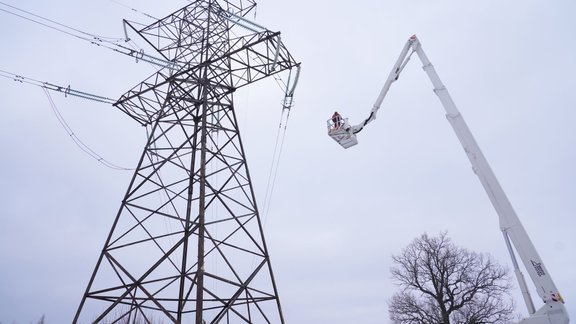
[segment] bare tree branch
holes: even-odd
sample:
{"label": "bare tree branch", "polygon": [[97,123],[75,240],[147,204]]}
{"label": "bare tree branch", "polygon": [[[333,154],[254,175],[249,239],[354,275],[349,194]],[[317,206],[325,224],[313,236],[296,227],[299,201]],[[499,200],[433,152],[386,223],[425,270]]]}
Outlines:
{"label": "bare tree branch", "polygon": [[392,278],[402,290],[393,296],[389,302],[389,311],[391,322],[399,324],[497,324],[510,322],[513,318],[514,304],[509,294],[511,287],[511,280],[507,269],[494,262],[488,255],[475,253],[454,245],[444,232],[435,238],[424,234],[417,238],[398,255],[392,257],[395,266],[391,270]]}

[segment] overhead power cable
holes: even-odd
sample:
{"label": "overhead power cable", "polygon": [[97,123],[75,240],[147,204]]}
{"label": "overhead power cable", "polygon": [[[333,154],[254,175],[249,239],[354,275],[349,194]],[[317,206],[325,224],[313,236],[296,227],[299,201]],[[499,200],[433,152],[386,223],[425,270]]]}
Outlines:
{"label": "overhead power cable", "polygon": [[0,70],[0,76],[20,83],[24,83],[40,87],[49,90],[63,93],[66,97],[69,95],[82,98],[89,100],[100,102],[108,104],[114,104],[116,100],[106,97],[89,93],[88,92],[80,91],[73,89],[69,86],[66,87],[57,85],[47,82],[40,81],[35,79],[29,78],[3,70]]}
{"label": "overhead power cable", "polygon": [[46,95],[53,111],[56,117],[61,125],[76,145],[85,153],[105,166],[112,169],[119,170],[133,170],[133,169],[122,167],[108,161],[95,152],[77,137],[63,117],[53,100],[48,90],[64,93],[65,96],[69,95],[103,103],[110,104],[115,103],[115,100],[106,97],[100,96],[77,90],[71,89],[70,86],[64,87],[45,82],[44,82],[14,74],[0,69],[0,77],[11,79],[17,82],[29,84],[40,87]]}
{"label": "overhead power cable", "polygon": [[[115,42],[120,42],[125,40],[124,38],[110,37],[105,37],[85,32],[80,30],[33,13],[29,11],[24,10],[14,6],[0,1],[0,5],[8,7],[21,13],[21,14],[16,13],[12,11],[4,9],[0,9],[0,10],[18,17],[41,25],[54,30],[65,33],[71,36],[78,37],[78,33],[86,36],[89,38],[85,38],[79,37],[85,40],[103,40]],[[24,15],[32,16],[33,18],[28,17]],[[44,23],[38,20],[46,21]]]}
{"label": "overhead power cable", "polygon": [[[131,41],[126,34],[126,38],[121,38],[105,37],[83,31],[30,12],[5,3],[0,0],[0,5],[9,8],[7,9],[0,8],[0,11],[4,12],[40,25],[65,34],[90,43],[94,45],[106,48],[131,57],[137,61],[144,61],[163,68],[177,68],[176,63],[162,58],[158,58],[144,53],[144,49],[136,50],[121,44]],[[124,21],[125,25],[128,22]]]}
{"label": "overhead power cable", "polygon": [[292,106],[294,105],[293,97],[300,73],[300,65],[297,65],[294,77],[291,70],[286,84],[285,82],[285,96],[282,105],[282,110],[278,129],[274,146],[272,160],[268,177],[264,201],[263,210],[264,226],[266,225],[267,217],[269,213],[275,186],[286,135],[288,123]]}
{"label": "overhead power cable", "polygon": [[73,141],[81,150],[87,154],[92,158],[96,160],[105,166],[112,169],[119,170],[135,170],[119,166],[108,161],[94,151],[78,138],[63,117],[53,100],[47,88],[43,87],[41,88],[47,97],[53,112],[61,125]]}
{"label": "overhead power cable", "polygon": [[150,18],[156,21],[158,19],[149,14],[133,8],[118,1],[114,0],[110,0],[110,1],[128,9],[132,11],[140,14],[148,18]]}

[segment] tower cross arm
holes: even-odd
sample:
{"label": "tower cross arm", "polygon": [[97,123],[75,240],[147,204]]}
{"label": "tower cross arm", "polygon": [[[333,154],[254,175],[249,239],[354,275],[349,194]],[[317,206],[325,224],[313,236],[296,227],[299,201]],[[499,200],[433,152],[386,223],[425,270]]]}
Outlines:
{"label": "tower cross arm", "polygon": [[[169,67],[162,69],[123,95],[114,105],[144,126],[157,119],[160,107],[152,103],[168,101],[174,89],[169,85],[180,87],[181,92],[180,97],[189,96],[188,101],[195,101],[192,89],[203,83],[212,84],[227,93],[232,92],[239,88],[267,77],[292,68],[298,65],[281,40],[279,32],[266,31],[261,33],[249,35],[230,40],[227,50],[212,58],[207,59],[192,67],[174,71]],[[202,72],[207,66],[211,72],[206,78],[200,77]]]}

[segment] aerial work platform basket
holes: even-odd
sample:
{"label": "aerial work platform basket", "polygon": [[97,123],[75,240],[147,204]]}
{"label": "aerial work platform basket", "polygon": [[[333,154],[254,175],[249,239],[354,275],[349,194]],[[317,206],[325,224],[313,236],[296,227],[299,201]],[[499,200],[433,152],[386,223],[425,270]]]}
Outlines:
{"label": "aerial work platform basket", "polygon": [[328,135],[343,147],[348,148],[357,144],[358,142],[356,136],[352,131],[347,118],[332,118],[327,121]]}

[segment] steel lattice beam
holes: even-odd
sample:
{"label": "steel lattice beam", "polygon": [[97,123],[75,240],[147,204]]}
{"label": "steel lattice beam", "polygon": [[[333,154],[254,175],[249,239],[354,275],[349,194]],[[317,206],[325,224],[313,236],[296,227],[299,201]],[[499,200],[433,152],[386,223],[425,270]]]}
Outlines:
{"label": "steel lattice beam", "polygon": [[185,87],[181,89],[184,93],[175,100],[186,100],[194,102],[199,100],[189,93],[202,82],[201,72],[208,66],[216,67],[210,79],[204,82],[211,82],[213,87],[221,87],[226,92],[232,92],[241,87],[296,66],[296,63],[280,40],[279,33],[265,32],[231,40],[230,46],[227,53],[170,75],[170,69],[155,74],[122,96],[115,105],[142,124],[147,125],[156,118],[159,111],[157,103],[168,100],[169,86],[175,83],[179,85],[186,79]]}
{"label": "steel lattice beam", "polygon": [[193,323],[280,323],[284,321],[234,110],[233,93],[236,89],[298,65],[280,40],[279,34],[266,30],[257,32],[242,30],[230,37],[232,28],[240,28],[226,15],[231,11],[244,15],[255,6],[251,1],[224,1],[224,8],[215,0],[201,0],[194,3],[140,30],[139,34],[175,65],[166,67],[123,95],[115,105],[150,130],[145,148],[73,322],[89,321],[110,323],[155,322]]}

